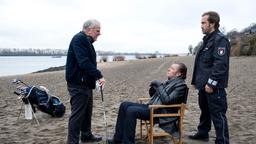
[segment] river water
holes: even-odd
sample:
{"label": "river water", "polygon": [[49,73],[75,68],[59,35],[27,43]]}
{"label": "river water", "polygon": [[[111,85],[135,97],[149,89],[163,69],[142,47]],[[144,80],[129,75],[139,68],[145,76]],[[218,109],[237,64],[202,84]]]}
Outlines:
{"label": "river water", "polygon": [[[66,64],[66,56],[61,56],[63,57],[56,58],[49,56],[0,56],[0,76],[5,76],[21,74],[25,74],[35,72],[37,71],[46,69],[51,67],[55,67],[62,66]],[[126,55],[125,58],[125,60],[132,60],[136,59],[134,55]],[[109,62],[113,61],[113,57],[115,56],[107,56],[107,61]],[[97,59],[98,63],[101,58],[101,56],[98,56]]]}

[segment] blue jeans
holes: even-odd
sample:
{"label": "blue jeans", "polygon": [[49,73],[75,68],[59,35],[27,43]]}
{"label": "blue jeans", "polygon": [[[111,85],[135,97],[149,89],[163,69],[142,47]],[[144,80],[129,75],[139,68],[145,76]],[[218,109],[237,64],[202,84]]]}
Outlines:
{"label": "blue jeans", "polygon": [[88,87],[83,88],[79,88],[70,86],[68,86],[68,90],[71,97],[70,99],[71,109],[71,114],[69,118],[68,131],[68,144],[78,144],[79,142],[79,137],[81,131],[81,136],[90,134],[91,132],[91,117],[92,115],[93,97],[92,89],[86,88]]}
{"label": "blue jeans", "polygon": [[135,139],[136,125],[137,119],[148,120],[150,119],[150,111],[147,104],[143,104],[128,102],[124,102],[120,104],[118,115],[115,132],[114,136],[114,140],[118,141],[122,141],[125,144],[133,144],[135,143]]}

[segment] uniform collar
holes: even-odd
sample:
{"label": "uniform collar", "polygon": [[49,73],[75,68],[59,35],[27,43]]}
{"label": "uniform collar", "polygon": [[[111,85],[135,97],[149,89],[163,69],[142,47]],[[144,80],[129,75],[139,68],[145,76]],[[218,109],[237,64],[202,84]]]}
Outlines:
{"label": "uniform collar", "polygon": [[214,30],[216,31],[211,32],[213,33],[207,34],[203,37],[203,41],[207,41],[214,35],[220,31],[218,30]]}

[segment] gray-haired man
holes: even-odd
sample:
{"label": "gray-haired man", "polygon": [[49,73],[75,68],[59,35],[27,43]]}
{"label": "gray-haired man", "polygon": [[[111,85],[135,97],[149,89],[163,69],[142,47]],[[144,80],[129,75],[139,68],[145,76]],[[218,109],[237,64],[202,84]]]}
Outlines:
{"label": "gray-haired man", "polygon": [[71,97],[70,99],[71,109],[71,115],[69,119],[68,132],[68,144],[79,144],[79,136],[81,133],[81,142],[92,142],[101,141],[103,138],[94,136],[91,131],[91,121],[93,102],[93,95],[92,91],[95,87],[95,83],[98,79],[100,85],[102,86],[106,83],[100,71],[97,69],[96,54],[94,47],[92,43],[97,40],[97,38],[100,34],[100,24],[97,20],[91,19],[85,22],[83,26],[83,30],[74,36],[71,41],[68,52],[67,56],[66,69],[66,78],[68,90]]}

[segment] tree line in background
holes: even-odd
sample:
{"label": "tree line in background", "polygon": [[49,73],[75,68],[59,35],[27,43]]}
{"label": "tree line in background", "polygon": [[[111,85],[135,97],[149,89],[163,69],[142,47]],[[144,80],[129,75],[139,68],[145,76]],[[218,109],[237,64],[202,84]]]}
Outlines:
{"label": "tree line in background", "polygon": [[[231,50],[230,55],[233,56],[247,56],[256,55],[256,24],[251,24],[250,26],[244,29],[240,32],[239,32],[235,29],[231,30],[231,31],[226,33],[226,37],[229,39],[231,46]],[[35,49],[29,48],[29,49],[9,48],[0,48],[0,56],[66,56],[67,54],[67,50],[59,49]],[[200,41],[194,48],[192,45],[189,45],[188,50],[189,50],[189,54],[195,55],[202,44],[204,42]],[[98,51],[97,53],[100,55],[114,55],[118,54],[121,55],[119,53],[109,52]],[[223,27],[221,31],[225,31]],[[159,54],[158,50],[155,54]],[[138,53],[131,53],[136,55]],[[126,54],[132,54],[130,53],[123,53]]]}
{"label": "tree line in background", "polygon": [[[244,29],[240,32],[239,32],[235,29],[231,30],[231,31],[226,33],[226,37],[229,39],[231,46],[230,56],[249,56],[256,55],[256,24],[251,24],[250,26]],[[188,49],[190,54],[196,54],[203,42],[201,41],[194,47],[191,45],[189,45]]]}
{"label": "tree line in background", "polygon": [[57,49],[33,49],[31,48],[27,49],[11,48],[0,48],[0,56],[63,56],[67,55],[67,50]]}
{"label": "tree line in background", "polygon": [[[28,49],[10,48],[0,48],[0,56],[66,56],[67,54],[67,50],[61,49],[34,49],[30,48]],[[125,55],[136,55],[142,56],[146,55],[151,56],[153,57],[158,55],[171,56],[175,56],[177,55],[173,55],[161,53],[157,51],[154,53],[139,53],[135,52],[131,53],[124,53],[109,51],[96,51],[98,56],[107,56],[112,55],[116,56]]]}

